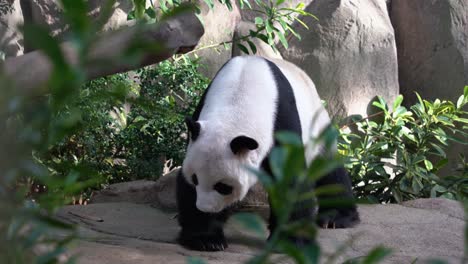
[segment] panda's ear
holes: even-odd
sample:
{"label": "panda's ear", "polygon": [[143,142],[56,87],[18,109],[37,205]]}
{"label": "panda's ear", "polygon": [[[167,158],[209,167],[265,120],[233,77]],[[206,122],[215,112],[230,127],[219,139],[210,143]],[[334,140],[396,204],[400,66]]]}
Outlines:
{"label": "panda's ear", "polygon": [[195,141],[199,135],[200,133],[201,126],[199,122],[193,121],[194,120],[190,117],[188,115],[185,119],[185,122],[189,131],[192,141]]}
{"label": "panda's ear", "polygon": [[238,136],[231,141],[230,146],[231,149],[234,154],[238,154],[242,152],[250,150],[254,150],[258,148],[258,144],[256,140],[252,138],[245,136]]}

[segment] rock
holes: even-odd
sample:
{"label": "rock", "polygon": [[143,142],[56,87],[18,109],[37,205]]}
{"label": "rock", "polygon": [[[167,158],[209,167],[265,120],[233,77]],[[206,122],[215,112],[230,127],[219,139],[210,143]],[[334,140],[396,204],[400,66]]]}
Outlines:
{"label": "rock", "polygon": [[463,87],[468,84],[468,2],[463,0],[435,0],[431,1],[423,0],[393,0],[391,4],[391,19],[394,26],[398,51],[400,92],[405,96],[406,104],[412,104],[417,101],[414,92],[418,92],[422,98],[433,100],[437,98],[455,100],[463,93]]}
{"label": "rock", "polygon": [[[251,1],[252,9],[245,7],[242,10],[240,7],[240,3],[236,1],[236,3],[239,7],[240,12],[242,20],[248,22],[254,22],[256,17],[260,17],[265,18],[265,16],[254,10],[262,10],[262,8],[257,5],[255,1]],[[288,0],[290,1],[285,1],[278,7],[282,8],[286,7],[287,8],[293,8],[297,6],[297,4],[302,3],[305,5],[307,5],[314,0]]]}
{"label": "rock", "polygon": [[432,198],[430,199],[419,199],[407,201],[402,203],[403,206],[414,208],[427,209],[435,210],[450,216],[456,218],[463,220],[464,218],[463,208],[461,203],[455,203],[451,200],[443,198]]}
{"label": "rock", "polygon": [[200,15],[204,25],[205,33],[196,49],[201,49],[194,53],[201,58],[201,64],[205,67],[200,67],[200,71],[209,78],[213,78],[218,70],[223,66],[225,62],[231,58],[231,49],[225,49],[222,45],[215,48],[203,48],[212,45],[219,44],[219,43],[232,41],[235,28],[240,20],[240,15],[238,7],[233,4],[233,10],[229,11],[227,7],[217,1],[213,1],[214,5],[214,9],[210,10],[208,6],[202,1],[200,1],[201,13]]}
{"label": "rock", "polygon": [[[90,204],[103,203],[107,203],[126,202],[140,204],[148,204],[154,207],[167,211],[177,211],[176,196],[176,180],[180,167],[172,170],[168,173],[162,176],[156,181],[152,181],[142,180],[113,184],[102,190],[93,194],[90,200]],[[256,211],[267,217],[269,213],[268,204],[268,197],[262,186],[258,183],[252,188],[244,199],[235,208],[240,211]]]}
{"label": "rock", "polygon": [[353,114],[365,115],[367,105],[375,95],[382,95],[388,102],[393,102],[399,91],[397,71],[397,60],[394,33],[388,14],[385,0],[314,0],[306,7],[306,11],[316,15],[319,21],[309,17],[302,18],[311,30],[304,29],[299,23],[292,26],[302,37],[302,41],[291,38],[289,50],[282,51],[283,58],[296,64],[306,71],[315,83],[319,94],[328,103],[330,116],[347,116]]}
{"label": "rock", "polygon": [[127,202],[139,204],[149,204],[155,201],[155,195],[153,191],[157,182],[152,181],[142,180],[136,180],[138,181],[125,182],[113,184],[110,185],[106,188],[94,193],[90,199],[90,203],[104,203]]}
{"label": "rock", "polygon": [[[60,219],[80,225],[80,240],[70,254],[79,254],[78,264],[103,263],[159,263],[165,261],[169,263],[186,263],[188,256],[199,257],[213,263],[243,263],[256,254],[265,244],[266,233],[259,238],[241,228],[232,221],[228,221],[225,231],[230,246],[223,252],[199,252],[186,250],[176,244],[175,240],[179,229],[174,213],[166,213],[158,209],[143,205],[127,203],[105,203],[82,206],[67,206],[59,210],[57,215]],[[463,232],[465,221],[458,217],[464,213],[456,201],[437,199],[422,199],[408,202],[420,208],[414,208],[403,205],[390,204],[386,205],[359,205],[362,223],[354,228],[344,229],[320,229],[318,239],[323,252],[321,261],[346,243],[344,251],[333,263],[341,263],[345,260],[364,256],[377,245],[383,245],[393,249],[393,253],[382,263],[412,263],[415,259],[422,262],[432,258],[444,259],[449,263],[459,263],[463,255]],[[282,263],[289,263],[283,259]],[[446,208],[440,211],[440,207]]]}
{"label": "rock", "polygon": [[176,181],[178,173],[179,173],[180,167],[174,169],[168,173],[159,178],[156,183],[152,189],[154,193],[154,201],[152,201],[152,204],[157,207],[162,208],[166,210],[177,210],[176,195],[175,191],[176,189]]}
{"label": "rock", "polygon": [[[32,15],[32,21],[33,23],[45,26],[49,29],[52,35],[58,37],[62,37],[67,30],[68,26],[62,15],[63,10],[60,6],[58,0],[31,0],[30,4]],[[113,11],[108,21],[103,27],[103,31],[114,30],[127,23],[127,14],[132,10],[133,6],[132,1],[124,0],[116,0],[115,2]],[[93,22],[96,22],[100,14],[103,7],[107,2],[107,0],[88,0],[88,14],[91,18]]]}
{"label": "rock", "polygon": [[[418,92],[424,99],[433,100],[437,98],[456,101],[463,92],[463,87],[468,84],[468,2],[463,0],[436,0],[432,1],[420,0],[407,1],[403,0],[393,0],[391,6],[391,17],[395,30],[398,50],[399,70],[399,79],[401,91],[405,98],[404,104],[411,105],[417,102],[414,92]],[[468,148],[464,145],[452,143],[447,152],[449,164],[437,173],[442,176],[458,174],[454,171],[458,167],[459,153],[468,156]]]}
{"label": "rock", "polygon": [[22,11],[19,0],[7,0],[0,4],[0,51],[4,53],[6,57],[12,57],[22,55],[24,50],[23,43],[23,38],[22,33],[18,30],[18,26],[23,25],[23,16]]}
{"label": "rock", "polygon": [[[166,210],[173,211],[177,210],[176,198],[176,179],[180,169],[180,167],[173,170],[167,174],[158,179],[156,183],[152,188],[153,195],[154,199],[151,203],[154,207],[160,208]],[[252,187],[252,188],[241,202],[236,205],[236,210],[241,211],[256,211],[261,212],[263,216],[267,216],[269,213],[268,206],[268,198],[266,193],[260,183],[258,183]]]}

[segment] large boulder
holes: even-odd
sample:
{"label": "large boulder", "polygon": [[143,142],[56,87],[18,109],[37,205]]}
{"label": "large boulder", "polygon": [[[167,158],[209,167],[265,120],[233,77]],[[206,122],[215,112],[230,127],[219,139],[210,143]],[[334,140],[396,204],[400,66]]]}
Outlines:
{"label": "large boulder", "polygon": [[[31,22],[37,24],[42,25],[48,28],[53,36],[60,37],[67,31],[68,27],[66,22],[62,14],[63,10],[60,5],[58,0],[31,0],[30,4],[31,12]],[[126,23],[127,19],[127,14],[132,10],[133,6],[132,1],[128,0],[117,0],[114,5],[112,13],[108,21],[103,27],[103,31],[116,29]],[[103,7],[109,1],[105,0],[87,0],[88,8],[88,15],[96,22],[101,13]]]}
{"label": "large boulder", "polygon": [[455,100],[463,93],[463,87],[468,84],[468,0],[392,0],[391,5],[391,19],[394,26],[397,44],[399,65],[399,79],[401,92],[407,100],[407,104],[416,103],[416,98],[414,92],[418,92],[423,98],[432,100],[437,98]]}
{"label": "large boulder", "polygon": [[[71,254],[79,254],[78,263],[83,264],[100,263],[104,264],[133,263],[186,263],[188,255],[207,260],[211,263],[244,263],[258,253],[265,245],[265,240],[268,235],[265,224],[263,235],[255,236],[232,221],[228,221],[225,231],[229,245],[225,252],[200,252],[186,250],[175,243],[179,229],[175,213],[166,213],[150,206],[127,203],[103,203],[83,206],[66,206],[58,211],[59,218],[79,225],[81,239],[72,250]],[[444,199],[421,199],[401,205],[392,204],[386,205],[362,205],[358,207],[362,222],[354,228],[342,229],[320,229],[318,236],[318,242],[322,250],[322,262],[326,262],[326,258],[339,250],[341,252],[332,263],[342,263],[346,260],[365,256],[372,248],[381,245],[392,249],[392,254],[382,263],[412,263],[416,260],[424,264],[429,259],[441,259],[449,263],[463,263],[463,246],[465,221],[463,217],[463,209],[458,202]],[[282,258],[281,263],[293,263]]]}
{"label": "large boulder", "polygon": [[23,45],[23,38],[22,33],[18,30],[18,26],[23,25],[23,16],[22,11],[19,0],[10,0],[4,1],[0,4],[0,52],[3,52],[6,57],[12,57],[22,55],[24,50]]}
{"label": "large boulder", "polygon": [[[405,96],[407,105],[415,104],[416,100],[415,92],[419,93],[422,98],[433,100],[437,98],[442,99],[447,99],[456,101],[459,96],[463,94],[463,87],[468,84],[468,0],[435,0],[431,1],[421,0],[393,0],[391,4],[391,17],[395,30],[398,50],[399,70],[399,78],[401,93]],[[451,175],[456,174],[455,170],[459,165],[458,155],[461,153],[468,157],[468,149],[465,145],[453,144],[448,151],[448,165],[438,174],[443,175]]]}
{"label": "large boulder", "polygon": [[[174,169],[162,176],[156,181],[152,181],[142,180],[118,183],[109,185],[108,187],[93,194],[89,202],[90,204],[101,203],[106,203],[127,202],[139,204],[148,204],[154,207],[167,211],[177,211],[176,196],[176,178],[180,171],[180,167]],[[262,215],[267,216],[269,212],[268,207],[268,200],[267,195],[260,183],[256,184],[248,193],[244,199],[235,208],[240,211],[256,211],[262,213]]]}
{"label": "large boulder", "polygon": [[205,34],[204,34],[195,50],[200,49],[194,53],[200,57],[203,67],[199,68],[208,78],[213,78],[218,70],[223,66],[225,62],[231,58],[231,48],[226,48],[222,45],[216,45],[225,42],[229,42],[233,40],[233,36],[237,25],[240,20],[240,15],[238,7],[234,5],[231,11],[224,5],[217,1],[213,1],[214,5],[214,9],[210,9],[203,1],[200,1],[200,6],[201,12],[200,16],[205,29]]}
{"label": "large boulder", "polygon": [[387,6],[385,0],[314,0],[306,7],[306,11],[318,16],[318,21],[310,17],[301,17],[311,30],[304,29],[300,24],[295,24],[294,28],[302,37],[301,41],[291,38],[289,50],[281,52],[284,58],[295,63],[306,71],[315,82],[318,92],[323,99],[328,102],[329,111],[332,116],[347,116],[353,114],[360,114],[365,115],[367,106],[376,95],[381,95],[388,101],[392,102],[399,92],[397,69],[397,57],[394,33],[387,11]]}

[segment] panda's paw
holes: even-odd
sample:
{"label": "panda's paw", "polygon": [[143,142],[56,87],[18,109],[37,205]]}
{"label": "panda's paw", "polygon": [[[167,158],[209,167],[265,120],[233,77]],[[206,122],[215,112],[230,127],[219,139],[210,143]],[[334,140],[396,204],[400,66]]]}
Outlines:
{"label": "panda's paw", "polygon": [[204,232],[181,232],[179,236],[178,241],[181,245],[188,249],[200,251],[221,251],[225,250],[228,246],[225,238],[223,232],[208,233]]}
{"label": "panda's paw", "polygon": [[359,214],[355,208],[349,209],[344,210],[336,209],[327,210],[319,213],[317,220],[317,224],[322,228],[327,229],[346,228],[354,226],[360,222]]}

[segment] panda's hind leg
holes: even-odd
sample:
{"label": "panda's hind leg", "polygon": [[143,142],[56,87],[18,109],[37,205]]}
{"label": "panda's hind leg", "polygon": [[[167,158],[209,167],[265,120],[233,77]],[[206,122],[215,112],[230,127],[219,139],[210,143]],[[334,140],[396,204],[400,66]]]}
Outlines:
{"label": "panda's hind leg", "polygon": [[[310,198],[296,203],[290,216],[288,222],[294,222],[303,220],[310,221],[314,221],[316,216],[316,201],[312,198]],[[288,239],[298,247],[302,247],[317,243],[313,238],[303,236],[289,236]],[[268,227],[270,231],[270,235],[269,240],[275,231],[278,225],[277,221],[277,217],[274,212],[270,200],[270,212],[269,223]],[[313,184],[301,184],[299,192],[304,193],[310,192],[314,188]],[[265,159],[262,164],[262,168],[271,175],[271,170],[267,159]]]}
{"label": "panda's hind leg", "polygon": [[336,184],[340,185],[344,188],[338,193],[318,197],[319,206],[319,210],[317,218],[317,224],[323,228],[344,228],[351,227],[360,222],[360,220],[356,205],[355,205],[351,187],[351,180],[346,170],[342,167],[340,167],[320,179],[316,184],[316,188],[327,185]]}
{"label": "panda's hind leg", "polygon": [[181,230],[178,237],[178,243],[188,249],[202,251],[222,251],[228,247],[223,230],[223,226],[229,214],[225,211],[216,214],[212,213],[205,213],[197,209],[196,204],[196,189],[186,181],[181,171],[177,177],[176,195],[178,208],[178,220],[181,227]]}

